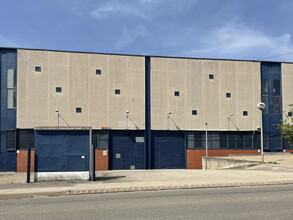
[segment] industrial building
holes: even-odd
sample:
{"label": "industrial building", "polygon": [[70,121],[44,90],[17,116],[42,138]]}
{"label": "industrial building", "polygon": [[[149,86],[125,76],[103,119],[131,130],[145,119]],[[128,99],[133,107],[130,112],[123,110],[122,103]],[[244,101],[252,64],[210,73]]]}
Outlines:
{"label": "industrial building", "polygon": [[[293,146],[286,143],[277,127],[280,120],[291,117],[289,105],[293,103],[293,63],[211,59],[184,58],[109,54],[13,48],[0,48],[1,84],[1,110],[0,114],[1,134],[0,171],[26,171],[26,151],[28,147],[32,148],[33,170],[40,173],[57,172],[83,172],[89,170],[89,145],[94,144],[96,157],[95,164],[96,170],[119,169],[201,169],[201,159],[205,154],[205,131],[208,131],[208,142],[209,156],[225,156],[229,154],[258,154],[260,147],[260,136],[259,127],[264,126],[264,150],[269,151],[293,151]],[[255,107],[262,100],[268,107],[262,112]]]}

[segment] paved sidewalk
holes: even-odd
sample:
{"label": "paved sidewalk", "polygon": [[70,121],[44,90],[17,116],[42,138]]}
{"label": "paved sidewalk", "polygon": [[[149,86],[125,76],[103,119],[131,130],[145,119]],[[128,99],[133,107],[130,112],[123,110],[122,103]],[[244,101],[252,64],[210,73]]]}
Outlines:
{"label": "paved sidewalk", "polygon": [[[268,164],[274,164],[284,166],[293,167],[293,154],[291,153],[274,153],[268,152],[270,153],[265,152],[264,155],[264,162]],[[261,156],[259,155],[232,155],[228,157],[221,157],[224,158],[233,159],[237,160],[256,161],[261,162]]]}
{"label": "paved sidewalk", "polygon": [[[26,184],[26,177],[25,173],[0,173],[0,199],[25,198],[48,196],[60,196],[82,194],[134,191],[158,190],[181,189],[220,187],[251,186],[279,184],[293,184],[293,167],[289,167],[268,164],[270,165],[260,165],[259,168],[243,170],[139,170],[117,171],[104,171],[96,172],[96,181],[92,182],[75,180],[71,181],[51,181]],[[279,170],[274,168],[279,166]],[[13,178],[16,182],[12,183]],[[10,178],[10,184],[7,184]]]}

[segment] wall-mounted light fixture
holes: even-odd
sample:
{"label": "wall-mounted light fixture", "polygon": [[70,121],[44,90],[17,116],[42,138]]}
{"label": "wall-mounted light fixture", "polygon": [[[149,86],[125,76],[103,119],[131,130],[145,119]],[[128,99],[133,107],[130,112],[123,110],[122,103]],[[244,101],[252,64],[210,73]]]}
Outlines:
{"label": "wall-mounted light fixture", "polygon": [[59,120],[60,116],[59,111],[58,109],[55,109],[55,111],[57,114],[58,128],[60,125]]}
{"label": "wall-mounted light fixture", "polygon": [[128,121],[129,115],[129,111],[126,111],[126,130],[128,130]]}
{"label": "wall-mounted light fixture", "polygon": [[228,117],[228,132],[229,130],[229,125],[230,117],[231,117],[235,114],[231,113],[230,113]]}
{"label": "wall-mounted light fixture", "polygon": [[167,117],[167,128],[169,131],[169,122],[170,116],[172,113],[173,112],[169,111]]}
{"label": "wall-mounted light fixture", "polygon": [[60,116],[61,118],[68,127],[71,127],[69,125],[65,120],[60,113],[58,109],[55,109],[56,114],[57,113],[58,127],[60,127]]}

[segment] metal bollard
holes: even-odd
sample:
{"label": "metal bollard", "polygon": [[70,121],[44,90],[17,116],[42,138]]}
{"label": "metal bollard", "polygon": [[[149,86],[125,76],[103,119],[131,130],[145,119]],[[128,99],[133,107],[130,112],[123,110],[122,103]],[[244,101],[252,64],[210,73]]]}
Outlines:
{"label": "metal bollard", "polygon": [[27,183],[30,183],[30,174],[31,160],[31,149],[30,146],[27,150]]}
{"label": "metal bollard", "polygon": [[95,148],[92,144],[91,147],[91,181],[95,181]]}

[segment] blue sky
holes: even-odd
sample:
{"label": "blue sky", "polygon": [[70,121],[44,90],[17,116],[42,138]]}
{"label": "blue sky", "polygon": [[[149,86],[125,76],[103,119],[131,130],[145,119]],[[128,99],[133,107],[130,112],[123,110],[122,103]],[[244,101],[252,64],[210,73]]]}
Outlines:
{"label": "blue sky", "polygon": [[[0,47],[14,47],[98,52],[113,53],[170,56],[210,58],[272,60],[293,62],[293,0],[288,0],[0,0]],[[263,58],[278,56],[278,57],[266,59]],[[277,55],[292,53],[284,56]]]}

